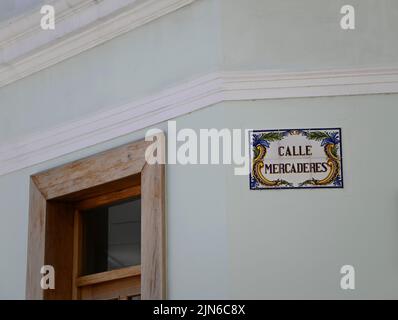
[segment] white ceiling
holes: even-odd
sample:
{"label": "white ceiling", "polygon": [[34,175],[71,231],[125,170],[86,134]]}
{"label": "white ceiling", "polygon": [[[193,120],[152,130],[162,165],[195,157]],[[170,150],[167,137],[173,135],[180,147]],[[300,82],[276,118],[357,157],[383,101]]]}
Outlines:
{"label": "white ceiling", "polygon": [[35,9],[35,8],[47,3],[50,3],[52,1],[40,0],[1,0],[0,3],[0,22],[2,22],[11,18],[22,14],[25,12],[30,11]]}

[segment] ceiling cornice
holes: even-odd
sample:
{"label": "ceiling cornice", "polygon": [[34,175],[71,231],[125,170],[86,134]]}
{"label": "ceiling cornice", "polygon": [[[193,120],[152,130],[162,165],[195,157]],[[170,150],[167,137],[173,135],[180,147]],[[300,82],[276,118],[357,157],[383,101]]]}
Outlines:
{"label": "ceiling cornice", "polygon": [[303,72],[271,72],[267,71],[229,72],[215,72],[138,100],[132,102],[122,106],[112,107],[77,121],[66,123],[0,145],[0,176],[5,174],[28,167],[120,137],[136,131],[224,101],[240,101],[262,99],[341,96],[391,93],[398,93],[398,69],[359,69],[355,70],[330,70]]}
{"label": "ceiling cornice", "polygon": [[0,88],[83,52],[172,12],[197,0],[114,0],[110,1],[98,0],[57,0],[50,3],[55,7],[56,25],[56,30],[42,30],[40,26],[41,15],[39,9],[7,21],[0,25]]}

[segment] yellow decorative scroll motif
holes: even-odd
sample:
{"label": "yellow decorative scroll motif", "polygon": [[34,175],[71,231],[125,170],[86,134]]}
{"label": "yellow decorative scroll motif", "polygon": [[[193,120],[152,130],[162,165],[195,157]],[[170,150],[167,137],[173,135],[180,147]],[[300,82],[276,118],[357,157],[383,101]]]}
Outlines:
{"label": "yellow decorative scroll motif", "polygon": [[276,180],[269,180],[263,175],[261,170],[264,168],[264,159],[266,155],[267,151],[267,149],[262,145],[257,145],[256,147],[259,152],[258,156],[254,159],[253,164],[253,169],[252,171],[253,175],[257,181],[263,185],[271,187],[281,186],[284,185],[290,186],[292,185],[288,182],[280,179]]}
{"label": "yellow decorative scroll motif", "polygon": [[319,186],[332,184],[331,183],[338,177],[340,170],[340,160],[338,156],[333,153],[335,146],[334,144],[330,143],[325,146],[325,153],[328,158],[327,160],[327,164],[330,169],[328,175],[323,179],[319,180],[313,179],[307,180],[300,184],[300,186],[311,185],[319,185]]}

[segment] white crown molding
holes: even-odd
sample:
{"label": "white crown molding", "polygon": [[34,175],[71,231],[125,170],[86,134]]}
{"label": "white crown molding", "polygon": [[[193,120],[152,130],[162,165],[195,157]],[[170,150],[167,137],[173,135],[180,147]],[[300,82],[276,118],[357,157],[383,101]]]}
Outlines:
{"label": "white crown molding", "polygon": [[39,8],[24,15],[7,21],[0,25],[0,88],[53,65],[145,24],[191,3],[197,0],[114,0],[110,1],[98,0],[55,0],[48,2],[55,7],[56,30],[42,30],[40,26],[41,15]]}
{"label": "white crown molding", "polygon": [[226,101],[239,101],[259,99],[334,96],[393,93],[398,93],[398,69],[363,69],[359,70],[334,70],[310,72],[293,72],[274,73],[254,71],[248,72],[215,72],[151,96],[115,108],[111,108],[75,122],[67,123],[23,138],[0,146],[0,175],[2,175],[68,154],[133,132],[214,104]]}

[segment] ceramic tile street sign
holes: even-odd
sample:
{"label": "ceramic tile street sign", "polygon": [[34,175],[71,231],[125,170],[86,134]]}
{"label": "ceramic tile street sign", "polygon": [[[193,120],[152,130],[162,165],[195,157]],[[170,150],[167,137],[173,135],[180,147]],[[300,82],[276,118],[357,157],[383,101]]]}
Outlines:
{"label": "ceramic tile street sign", "polygon": [[250,132],[251,160],[250,189],[254,190],[267,189],[317,188],[343,188],[342,156],[341,135],[341,129],[338,128],[334,129],[294,129],[272,130],[254,130]]}

